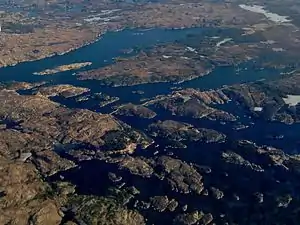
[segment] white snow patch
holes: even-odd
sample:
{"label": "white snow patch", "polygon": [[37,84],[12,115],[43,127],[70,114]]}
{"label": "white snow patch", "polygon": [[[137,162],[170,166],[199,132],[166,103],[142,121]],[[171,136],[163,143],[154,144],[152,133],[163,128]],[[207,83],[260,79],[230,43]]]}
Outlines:
{"label": "white snow patch", "polygon": [[277,52],[282,52],[286,50],[282,48],[281,48],[272,48],[272,51]]}
{"label": "white snow patch", "polygon": [[232,40],[232,38],[226,38],[216,44],[216,47],[218,47]]}
{"label": "white snow patch", "polygon": [[287,97],[282,99],[284,100],[284,102],[290,106],[295,106],[300,103],[300,95],[287,95]]}
{"label": "white snow patch", "polygon": [[187,49],[188,51],[197,53],[196,49],[191,47],[186,47],[186,51]]}
{"label": "white snow patch", "polygon": [[254,107],[254,109],[252,109],[256,112],[260,112],[264,110],[263,109],[262,107]]}
{"label": "white snow patch", "polygon": [[120,17],[118,16],[108,17],[94,16],[95,17],[90,17],[83,20],[86,22],[97,22],[99,21],[108,22],[112,20],[117,19]]}
{"label": "white snow patch", "polygon": [[288,16],[282,16],[275,13],[270,12],[266,10],[265,10],[263,6],[255,5],[249,6],[251,5],[240,4],[239,7],[245,10],[257,13],[262,14],[268,19],[276,23],[284,23],[291,22],[291,21]]}
{"label": "white snow patch", "polygon": [[260,43],[264,44],[271,45],[276,43],[276,41],[272,40],[269,40],[265,41],[261,41]]}
{"label": "white snow patch", "polygon": [[101,21],[108,22],[114,19],[116,19],[120,17],[118,16],[113,16],[109,17],[108,15],[112,14],[116,12],[120,11],[120,9],[115,9],[111,10],[101,10],[100,13],[94,15],[88,16],[89,17],[83,20],[86,22],[94,22]]}
{"label": "white snow patch", "polygon": [[191,58],[182,56],[179,58],[186,60],[190,59]]}

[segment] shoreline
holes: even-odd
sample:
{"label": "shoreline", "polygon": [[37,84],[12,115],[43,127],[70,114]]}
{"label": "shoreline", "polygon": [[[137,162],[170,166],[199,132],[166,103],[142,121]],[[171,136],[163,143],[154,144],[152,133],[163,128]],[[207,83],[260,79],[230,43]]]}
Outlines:
{"label": "shoreline", "polygon": [[[60,53],[53,53],[44,57],[16,62],[11,64],[0,66],[0,70],[1,69],[9,67],[13,67],[23,63],[28,63],[38,61],[57,56],[62,56],[69,53],[77,50],[84,47],[89,46],[89,45],[101,40],[103,36],[109,33],[113,33],[120,32],[126,30],[133,30],[137,29],[137,30],[141,29],[142,33],[143,32],[155,29],[169,30],[170,31],[175,30],[173,31],[179,30],[190,29],[201,28],[205,29],[208,27],[204,27],[200,24],[198,25],[182,27],[155,27],[157,26],[149,27],[126,27],[119,29],[111,30],[107,30],[102,33],[97,34],[95,39],[91,40],[93,41],[88,41],[78,46],[79,47],[74,47]],[[212,28],[214,27],[209,27]]]}

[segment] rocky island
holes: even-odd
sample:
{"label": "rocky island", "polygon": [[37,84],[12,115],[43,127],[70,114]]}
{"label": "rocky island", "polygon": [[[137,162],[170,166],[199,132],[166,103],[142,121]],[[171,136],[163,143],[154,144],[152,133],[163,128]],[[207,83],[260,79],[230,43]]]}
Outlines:
{"label": "rocky island", "polygon": [[74,97],[80,95],[81,95],[90,91],[88,88],[77,87],[70,85],[54,85],[52,86],[44,86],[36,88],[34,88],[34,92],[39,95],[45,96],[47,97],[62,96],[66,98]]}
{"label": "rocky island", "polygon": [[118,107],[117,108],[114,113],[114,114],[128,116],[133,116],[145,118],[151,119],[155,117],[156,115],[156,113],[150,109],[149,109],[142,105],[136,105],[129,103],[128,104],[122,105]]}
{"label": "rocky island", "polygon": [[35,72],[34,75],[50,75],[55,74],[61,72],[69,71],[72,70],[76,70],[84,67],[89,66],[93,63],[90,62],[85,62],[81,63],[75,63],[66,65],[62,65],[52,69],[47,69],[43,71],[39,72]]}
{"label": "rocky island", "polygon": [[134,85],[143,83],[147,83],[171,81],[176,82],[184,80],[187,80],[207,74],[211,70],[209,65],[194,58],[195,56],[192,51],[181,46],[162,46],[157,49],[152,50],[150,53],[142,52],[138,55],[130,58],[117,58],[115,64],[99,69],[84,71],[77,74],[81,80],[92,79],[101,80],[102,83],[115,86]]}

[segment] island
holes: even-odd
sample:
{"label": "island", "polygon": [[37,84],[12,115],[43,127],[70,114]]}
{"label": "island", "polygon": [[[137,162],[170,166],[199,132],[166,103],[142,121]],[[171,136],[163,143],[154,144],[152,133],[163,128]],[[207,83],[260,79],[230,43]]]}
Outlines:
{"label": "island", "polygon": [[[299,1],[261,0],[202,1],[180,0],[148,1],[144,0],[126,1],[105,0],[31,1],[0,1],[0,68],[0,86],[0,224],[11,225],[185,225],[242,225],[257,224],[298,225],[300,200],[300,159],[299,146],[300,96],[299,44],[300,36]],[[65,71],[59,76],[44,76]],[[79,64],[93,63],[91,68]],[[36,77],[33,72],[42,74]]]}
{"label": "island", "polygon": [[52,75],[57,73],[62,72],[68,71],[75,70],[88,66],[92,65],[92,63],[90,62],[84,62],[82,63],[75,63],[64,65],[59,66],[52,69],[47,69],[43,71],[39,72],[35,72],[34,75]]}
{"label": "island", "polygon": [[61,96],[67,98],[74,97],[80,95],[81,95],[90,91],[88,88],[78,87],[77,87],[70,85],[51,85],[49,86],[44,86],[38,87],[33,90],[37,95],[41,95],[47,97]]}

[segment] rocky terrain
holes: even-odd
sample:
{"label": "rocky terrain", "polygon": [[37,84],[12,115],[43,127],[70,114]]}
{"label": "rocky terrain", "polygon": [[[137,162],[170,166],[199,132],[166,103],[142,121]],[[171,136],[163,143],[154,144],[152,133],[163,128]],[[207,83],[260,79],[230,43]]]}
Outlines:
{"label": "rocky terrain", "polygon": [[269,82],[254,83],[249,85],[238,85],[227,88],[223,90],[231,99],[236,101],[248,110],[253,116],[262,118],[266,120],[277,121],[283,122],[288,124],[292,124],[299,121],[298,109],[297,104],[298,104],[297,100],[291,103],[287,104],[287,96],[298,96],[299,92],[299,89],[297,85],[299,79],[299,75],[300,74],[296,73],[289,77],[284,77],[278,80]]}
{"label": "rocky terrain", "polygon": [[196,54],[192,51],[183,47],[185,46],[169,46],[163,47],[161,47],[150,52],[151,53],[142,52],[138,55],[131,58],[117,59],[116,63],[110,66],[98,69],[85,71],[78,73],[79,79],[97,79],[106,84],[115,86],[132,85],[143,83],[149,83],[167,81],[177,81],[186,80],[205,75],[210,69],[209,65],[194,58]]}
{"label": "rocky terrain", "polygon": [[[287,95],[297,95],[299,91],[297,83],[299,75],[296,73],[276,80],[228,86],[220,89],[205,91],[190,89],[177,90],[168,95],[162,95],[146,101],[140,105],[130,103],[116,107],[112,115],[139,118],[148,118],[149,124],[138,131],[111,115],[98,113],[83,109],[69,109],[50,100],[48,96],[61,95],[68,99],[81,89],[74,86],[39,86],[44,84],[13,83],[6,89],[5,85],[1,88],[0,97],[3,104],[0,111],[1,125],[0,153],[1,193],[1,213],[0,222],[4,224],[101,224],[104,220],[106,224],[204,224],[247,224],[251,223],[284,224],[288,221],[295,225],[299,218],[298,209],[299,197],[297,193],[300,159],[298,154],[289,154],[278,148],[265,145],[258,145],[251,141],[243,140],[232,140],[231,136],[214,129],[201,127],[201,123],[189,124],[179,118],[193,118],[200,122],[204,120],[235,123],[239,118],[237,111],[219,107],[234,103],[238,109],[248,111],[255,118],[271,121],[277,120],[279,113],[289,115],[293,119],[289,124],[297,122],[296,114],[292,114],[286,102]],[[160,110],[162,108],[173,113],[173,120],[154,120],[161,117]],[[262,116],[265,110],[272,104],[278,107],[271,117]],[[20,95],[15,90],[31,89],[34,95]]]}
{"label": "rocky terrain", "polygon": [[221,105],[230,99],[221,91],[213,92],[201,92],[191,89],[186,89],[188,90],[176,91],[169,95],[165,96],[159,96],[157,99],[151,100],[145,103],[147,105],[153,105],[157,108],[169,111],[172,115],[176,115],[184,117],[199,118],[197,119],[206,118],[212,120],[234,121],[237,118],[232,114],[227,112],[211,106],[209,105],[216,101]]}
{"label": "rocky terrain", "polygon": [[[91,1],[87,2],[81,1],[69,1],[65,3],[53,1],[46,3],[44,2],[37,4],[27,0],[18,2],[19,6],[15,11],[13,10],[16,6],[10,3],[0,5],[2,22],[0,39],[1,49],[1,66],[13,65],[20,62],[36,60],[58,54],[63,54],[69,51],[92,42],[108,31],[113,31],[126,28],[152,28],[156,27],[171,28],[204,27],[232,27],[240,29],[245,28],[252,33],[257,31],[262,32],[270,40],[276,39],[277,36],[281,39],[290,39],[291,46],[298,48],[295,39],[299,32],[294,33],[292,37],[275,34],[272,29],[277,31],[277,24],[269,20],[263,15],[242,9],[238,4],[243,3],[242,1],[234,1],[227,3],[206,1],[199,3],[192,1],[164,1],[163,3],[147,2],[142,3],[138,2],[134,2],[130,3],[126,2],[104,1],[105,2]],[[282,10],[276,4],[266,1],[269,7],[276,12],[285,13],[290,6],[290,4]],[[233,51],[240,51],[240,57],[249,46],[243,46]],[[298,18],[292,15],[297,25]],[[154,58],[148,58],[153,62],[158,60]],[[281,49],[274,45],[274,49]],[[169,60],[169,66],[173,62]],[[285,29],[294,29],[289,27]]]}
{"label": "rocky terrain", "polygon": [[[0,2],[1,31],[0,36],[0,66],[7,66],[22,62],[35,60],[58,54],[67,54],[55,61],[55,56],[44,64],[26,63],[12,67],[2,68],[0,74],[9,75],[8,81],[0,76],[0,224],[11,225],[178,225],[295,224],[299,224],[300,186],[299,124],[300,78],[298,67],[299,39],[299,3],[294,0],[287,0],[284,5],[279,1],[233,0],[225,2],[215,1],[190,1],[168,0],[161,2],[139,1],[34,1]],[[180,29],[189,27],[203,27],[200,33],[187,33],[185,37],[168,43],[159,43],[149,47],[133,46],[128,50],[120,50],[120,57],[114,58],[107,47],[103,51],[112,58],[106,61],[101,56],[102,52],[91,52],[92,69],[82,69],[73,76],[71,70],[80,68],[82,64],[67,64],[77,59],[86,48],[68,54],[66,52],[92,42],[105,33],[126,28],[141,28],[134,34],[143,38],[143,29],[150,28]],[[245,79],[244,74],[255,77],[261,72],[270,73],[267,80]],[[34,72],[44,75],[59,72],[56,76],[34,76]],[[217,70],[221,73],[217,76],[207,72]],[[18,72],[22,75],[6,74],[10,71]],[[32,71],[23,77],[23,71]],[[212,80],[204,80],[210,76],[215,76]],[[251,3],[265,7],[246,5]]]}
{"label": "rocky terrain", "polygon": [[[130,145],[130,151],[134,151],[133,146],[140,145],[146,145],[147,141],[142,135],[134,131],[129,131],[129,126],[125,125],[108,115],[102,115],[86,110],[69,110],[55,103],[40,95],[30,96],[22,96],[13,91],[3,89],[0,94],[0,98],[5,98],[4,103],[1,108],[1,176],[2,180],[1,193],[1,223],[5,224],[9,223],[14,224],[28,224],[31,220],[35,224],[59,224],[64,214],[60,209],[60,201],[64,201],[64,199],[56,199],[55,190],[45,180],[47,176],[52,175],[60,171],[66,170],[75,166],[75,163],[67,159],[61,157],[56,153],[67,149],[86,148],[93,148],[91,149],[105,148],[106,143],[110,139],[105,135],[111,132],[126,132],[124,139],[126,143],[117,143],[123,145],[125,150]],[[114,147],[114,152],[118,149]],[[124,150],[120,147],[120,151]]]}
{"label": "rocky terrain", "polygon": [[148,118],[151,119],[155,117],[156,115],[156,113],[150,109],[149,109],[142,105],[135,105],[131,103],[127,103],[129,104],[122,105],[118,107],[114,113],[115,114],[119,115],[132,116],[144,118]]}
{"label": "rocky terrain", "polygon": [[176,121],[168,120],[166,121],[160,121],[156,123],[149,125],[148,129],[151,134],[151,135],[161,137],[167,140],[173,141],[175,142],[187,141],[189,142],[196,141],[209,142],[207,143],[214,142],[220,142],[224,141],[225,137],[226,136],[222,134],[210,129],[201,128],[197,129],[192,126],[193,125],[178,122]]}

